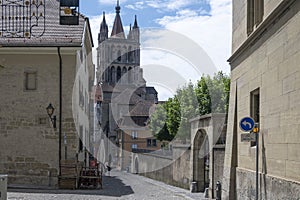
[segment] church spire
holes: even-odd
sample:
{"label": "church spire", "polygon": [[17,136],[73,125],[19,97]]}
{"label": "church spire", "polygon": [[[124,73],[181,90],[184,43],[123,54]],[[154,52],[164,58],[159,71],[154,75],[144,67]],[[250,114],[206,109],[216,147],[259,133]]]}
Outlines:
{"label": "church spire", "polygon": [[131,38],[129,39],[133,39],[139,42],[140,40],[140,32],[137,21],[137,16],[135,15],[134,25],[131,32]]}
{"label": "church spire", "polygon": [[115,18],[113,27],[111,35],[112,37],[114,36],[118,37],[126,39],[125,38],[125,36],[123,27],[120,15],[120,12],[121,8],[119,4],[119,0],[117,0],[117,6],[115,7],[116,11],[116,16]]}
{"label": "church spire", "polygon": [[102,22],[100,26],[100,32],[98,36],[99,43],[100,43],[105,40],[108,39],[108,26],[106,22],[105,16],[105,12],[103,12],[103,18]]}
{"label": "church spire", "polygon": [[133,29],[139,28],[137,22],[137,15],[135,15],[135,19]]}

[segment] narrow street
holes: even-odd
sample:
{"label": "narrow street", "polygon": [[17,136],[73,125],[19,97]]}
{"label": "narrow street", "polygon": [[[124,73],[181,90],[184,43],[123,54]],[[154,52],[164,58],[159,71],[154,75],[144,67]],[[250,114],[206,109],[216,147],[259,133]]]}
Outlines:
{"label": "narrow street", "polygon": [[137,175],[132,174],[124,172],[112,171],[110,176],[103,176],[103,189],[99,190],[51,190],[17,189],[8,189],[8,200],[107,200],[113,199],[144,200],[180,200],[191,199],[189,200],[198,199],[204,199],[202,193],[191,193],[187,190],[167,185],[163,183]]}

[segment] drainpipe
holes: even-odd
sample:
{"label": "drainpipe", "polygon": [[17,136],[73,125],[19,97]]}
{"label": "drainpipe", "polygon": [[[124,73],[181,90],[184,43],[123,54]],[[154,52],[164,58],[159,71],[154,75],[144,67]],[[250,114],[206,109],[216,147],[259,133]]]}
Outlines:
{"label": "drainpipe", "polygon": [[60,49],[60,47],[57,47],[58,54],[59,60],[59,153],[59,178],[61,175],[61,143],[62,127],[62,59]]}

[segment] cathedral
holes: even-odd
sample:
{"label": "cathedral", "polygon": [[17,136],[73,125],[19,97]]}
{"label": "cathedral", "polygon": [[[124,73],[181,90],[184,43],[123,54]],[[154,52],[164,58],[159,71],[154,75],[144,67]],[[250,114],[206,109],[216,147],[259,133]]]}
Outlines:
{"label": "cathedral", "polygon": [[[158,102],[157,93],[154,87],[147,87],[145,79],[143,77],[143,71],[140,65],[140,31],[137,20],[137,16],[135,16],[133,26],[130,25],[129,34],[125,34],[120,14],[121,8],[118,1],[115,9],[116,13],[113,26],[110,37],[107,23],[105,17],[105,13],[103,13],[103,19],[100,26],[100,31],[98,35],[97,62],[97,84],[101,86],[103,99],[98,104],[98,120],[101,127],[100,132],[102,142],[99,148],[101,156],[100,161],[111,163],[112,165],[117,164],[120,160],[120,149],[124,149],[124,137],[120,137],[126,132],[129,135],[134,134],[135,136],[142,132],[145,136],[145,130],[147,133],[142,142],[145,143],[153,136],[147,127],[147,121],[149,121],[149,110]],[[130,145],[128,151],[140,148],[133,142],[127,141]],[[131,116],[133,109],[136,116]]]}

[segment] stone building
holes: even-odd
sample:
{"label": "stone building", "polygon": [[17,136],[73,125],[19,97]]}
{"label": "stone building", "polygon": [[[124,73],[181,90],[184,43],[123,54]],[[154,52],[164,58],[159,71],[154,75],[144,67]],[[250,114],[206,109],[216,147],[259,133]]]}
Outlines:
{"label": "stone building", "polygon": [[[91,53],[93,44],[88,17],[79,16],[79,25],[60,25],[59,16],[59,0],[48,0],[43,4],[32,4],[35,8],[34,18],[29,18],[33,21],[22,28],[22,24],[14,28],[8,27],[19,21],[1,23],[0,46],[0,126],[0,173],[8,174],[8,185],[19,185],[45,187],[58,187],[58,176],[61,170],[59,164],[66,159],[88,161],[87,149],[89,149],[89,139],[92,129],[88,120],[92,116],[89,102],[89,98],[94,78],[94,67]],[[45,108],[51,103],[55,110],[52,117],[56,116],[56,129]],[[18,2],[9,1],[10,10],[21,7]],[[4,10],[9,8],[3,5],[8,2],[3,1],[0,15],[5,15]],[[62,94],[60,99],[60,73]],[[3,18],[0,20],[7,20],[12,18]],[[61,141],[61,149],[59,149],[59,141]],[[29,9],[23,3],[24,9]],[[40,9],[42,5],[46,9]],[[38,24],[36,20],[40,20]]]}
{"label": "stone building", "polygon": [[135,105],[131,111],[125,115],[123,115],[121,119],[118,123],[118,144],[119,148],[118,161],[118,167],[122,170],[130,170],[131,166],[131,162],[132,158],[131,159],[132,152],[137,153],[149,153],[161,149],[161,142],[154,137],[149,127],[149,123],[150,118],[149,113],[153,112],[156,104],[150,101],[144,101],[140,99]]}
{"label": "stone building", "polygon": [[246,116],[252,117],[259,125],[259,180],[258,199],[300,199],[300,192],[300,120],[300,70],[299,66],[300,60],[300,1],[294,0],[285,1],[281,0],[233,0],[233,30],[232,55],[229,60],[231,67],[231,85],[226,148],[224,167],[224,177],[222,183],[222,199],[254,199],[256,194],[256,142],[241,142],[241,131],[239,127],[239,121]]}
{"label": "stone building", "polygon": [[100,146],[97,155],[99,161],[117,164],[118,154],[118,123],[122,116],[127,115],[134,107],[137,102],[142,101],[149,101],[153,104],[158,101],[156,90],[152,87],[147,87],[146,82],[143,77],[143,71],[140,65],[140,30],[138,25],[136,16],[127,36],[125,34],[120,14],[121,8],[118,1],[116,8],[116,15],[110,37],[108,37],[108,26],[105,17],[105,13],[103,13],[103,19],[100,27],[100,31],[98,36],[97,61],[97,81],[101,84],[103,95],[103,100],[101,104],[101,134],[103,139],[102,146]]}

